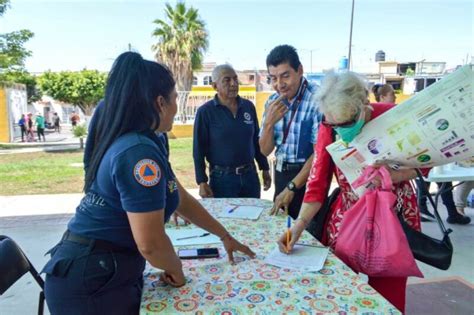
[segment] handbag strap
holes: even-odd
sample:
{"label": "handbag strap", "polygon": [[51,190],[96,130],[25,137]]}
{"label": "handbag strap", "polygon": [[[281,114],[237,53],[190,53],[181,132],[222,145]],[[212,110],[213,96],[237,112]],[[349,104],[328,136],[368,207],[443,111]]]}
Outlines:
{"label": "handbag strap", "polygon": [[361,175],[354,181],[350,184],[355,188],[357,188],[373,180],[375,177],[380,176],[382,183],[381,188],[382,190],[391,191],[392,187],[392,183],[391,179],[390,174],[386,168],[382,166],[378,168],[371,166],[366,166],[363,171]]}
{"label": "handbag strap", "polygon": [[[452,232],[452,229],[446,229],[441,218],[437,209],[437,207],[432,197],[427,188],[426,183],[419,169],[416,168],[415,170],[421,184],[420,186],[421,192],[422,193],[426,195],[428,199],[434,210],[435,217],[442,233],[445,236]],[[399,188],[397,191],[397,201],[396,208],[399,213],[402,214],[403,203],[402,192]]]}

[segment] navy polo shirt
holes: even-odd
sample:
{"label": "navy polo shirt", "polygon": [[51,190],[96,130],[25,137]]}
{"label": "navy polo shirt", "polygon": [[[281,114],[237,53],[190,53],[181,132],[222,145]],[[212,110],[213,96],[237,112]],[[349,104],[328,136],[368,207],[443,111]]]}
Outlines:
{"label": "navy polo shirt", "polygon": [[76,211],[75,215],[68,224],[68,229],[72,232],[89,238],[105,240],[118,245],[136,249],[136,245],[132,233],[126,212],[148,212],[164,208],[166,222],[178,206],[179,198],[175,177],[167,158],[167,151],[164,137],[155,135],[152,131],[145,133],[138,133],[134,132],[123,135],[114,142],[103,157],[90,190],[82,200]]}
{"label": "navy polo shirt", "polygon": [[196,183],[208,182],[208,177],[205,171],[205,159],[212,166],[236,167],[251,163],[256,160],[261,170],[269,170],[268,162],[265,156],[261,153],[258,141],[259,127],[255,107],[251,101],[238,97],[238,109],[235,118],[231,111],[226,106],[219,104],[217,96],[213,99],[200,106],[196,114],[194,125],[193,153],[196,178]]}

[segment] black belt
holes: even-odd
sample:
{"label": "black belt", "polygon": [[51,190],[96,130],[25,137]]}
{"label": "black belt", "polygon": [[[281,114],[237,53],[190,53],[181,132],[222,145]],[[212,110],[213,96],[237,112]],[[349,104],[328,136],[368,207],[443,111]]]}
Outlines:
{"label": "black belt", "polygon": [[81,236],[73,233],[68,230],[63,234],[61,241],[65,240],[76,243],[84,245],[91,246],[92,249],[99,250],[119,252],[137,252],[130,248],[117,245],[107,241],[97,239],[93,239]]}
{"label": "black belt", "polygon": [[255,166],[253,163],[249,163],[249,164],[242,165],[237,167],[231,167],[225,166],[213,165],[211,169],[214,170],[221,171],[227,173],[233,173],[237,175],[240,175],[245,173],[255,168]]}
{"label": "black belt", "polygon": [[282,166],[282,171],[292,171],[299,170],[303,167],[305,163],[288,163],[284,162]]}

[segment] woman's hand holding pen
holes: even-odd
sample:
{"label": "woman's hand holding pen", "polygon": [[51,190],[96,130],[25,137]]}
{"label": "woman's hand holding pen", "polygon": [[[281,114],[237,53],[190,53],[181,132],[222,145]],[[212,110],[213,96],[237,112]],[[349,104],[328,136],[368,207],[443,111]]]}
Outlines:
{"label": "woman's hand holding pen", "polygon": [[299,239],[302,233],[305,229],[305,225],[303,221],[301,220],[296,220],[293,224],[291,228],[289,230],[290,235],[289,236],[289,242],[287,242],[288,233],[289,232],[285,230],[285,231],[281,236],[278,241],[279,250],[283,253],[290,254],[295,244]]}

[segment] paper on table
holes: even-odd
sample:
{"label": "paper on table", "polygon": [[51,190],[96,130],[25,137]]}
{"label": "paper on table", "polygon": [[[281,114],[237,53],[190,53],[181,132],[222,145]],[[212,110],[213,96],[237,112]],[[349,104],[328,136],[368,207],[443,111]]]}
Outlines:
{"label": "paper on table", "polygon": [[265,208],[257,206],[239,205],[231,205],[223,209],[218,215],[218,217],[225,218],[246,219],[253,220],[257,220],[264,209]]}
{"label": "paper on table", "polygon": [[290,254],[281,253],[277,247],[264,259],[265,263],[284,268],[302,271],[316,272],[322,269],[326,260],[329,251],[328,248],[321,247],[305,246],[296,244]]}
{"label": "paper on table", "polygon": [[[169,237],[174,247],[175,246],[200,245],[219,243],[221,242],[219,238],[212,234],[206,235],[208,236],[201,237],[202,234],[209,233],[205,230],[200,228],[194,228],[190,229],[166,229],[166,233]],[[187,238],[185,237],[197,236],[192,238]],[[180,239],[185,238],[187,239]]]}

